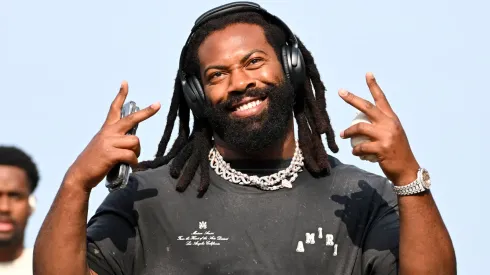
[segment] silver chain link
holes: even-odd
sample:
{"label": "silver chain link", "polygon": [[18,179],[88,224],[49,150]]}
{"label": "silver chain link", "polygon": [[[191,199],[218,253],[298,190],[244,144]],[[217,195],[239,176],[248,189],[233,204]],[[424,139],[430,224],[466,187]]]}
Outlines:
{"label": "silver chain link", "polygon": [[271,175],[259,177],[257,176],[249,176],[230,167],[229,163],[226,162],[215,147],[210,150],[209,155],[210,165],[218,175],[224,179],[233,183],[242,185],[255,186],[263,190],[273,191],[283,188],[292,188],[292,184],[298,176],[298,172],[301,172],[304,165],[302,152],[297,141],[296,142],[296,149],[290,165],[284,170],[278,172]]}

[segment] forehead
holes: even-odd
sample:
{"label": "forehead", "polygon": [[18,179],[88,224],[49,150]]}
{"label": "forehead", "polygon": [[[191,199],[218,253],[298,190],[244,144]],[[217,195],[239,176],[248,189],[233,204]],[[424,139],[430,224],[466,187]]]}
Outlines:
{"label": "forehead", "polygon": [[244,23],[238,23],[227,26],[223,29],[212,33],[203,41],[198,50],[198,56],[201,64],[220,63],[226,63],[238,57],[240,58],[247,54],[252,50],[259,49],[268,53],[274,50],[267,40],[263,28],[259,25]]}
{"label": "forehead", "polygon": [[0,192],[13,191],[28,191],[29,189],[28,178],[26,173],[23,169],[13,166],[4,165],[0,165]]}

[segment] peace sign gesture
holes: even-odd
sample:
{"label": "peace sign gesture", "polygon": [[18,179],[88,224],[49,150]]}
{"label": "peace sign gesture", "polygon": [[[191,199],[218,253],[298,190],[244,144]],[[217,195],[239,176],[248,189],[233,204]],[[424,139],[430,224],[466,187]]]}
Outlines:
{"label": "peace sign gesture", "polygon": [[366,73],[366,81],[374,100],[374,104],[351,93],[343,89],[339,90],[339,94],[343,100],[363,113],[368,117],[372,124],[362,122],[354,125],[341,132],[340,137],[346,139],[361,135],[367,136],[370,141],[355,145],[351,153],[357,156],[376,155],[379,164],[387,178],[396,185],[404,185],[409,183],[416,179],[419,166],[410,147],[408,139],[402,126],[400,121],[390,105],[385,95],[377,83],[372,73]]}
{"label": "peace sign gesture", "polygon": [[137,124],[156,114],[160,107],[160,103],[154,103],[146,108],[121,119],[121,110],[128,93],[128,84],[123,82],[118,93],[112,103],[104,123],[102,127],[79,156],[70,168],[65,176],[70,181],[79,183],[83,185],[84,190],[89,191],[99,183],[116,164],[121,163],[127,163],[133,167],[138,164],[138,157],[140,153],[140,143],[138,137],[125,134]]}

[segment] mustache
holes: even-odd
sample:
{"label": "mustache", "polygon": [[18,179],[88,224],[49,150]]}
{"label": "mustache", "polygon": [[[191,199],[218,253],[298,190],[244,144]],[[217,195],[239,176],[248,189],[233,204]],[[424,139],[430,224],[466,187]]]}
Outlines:
{"label": "mustache", "polygon": [[0,222],[2,222],[11,223],[15,225],[16,224],[14,220],[9,216],[5,215],[0,215]]}
{"label": "mustache", "polygon": [[234,105],[235,105],[247,97],[264,98],[268,96],[273,90],[276,86],[268,86],[264,88],[256,88],[250,89],[243,93],[230,93],[225,101],[223,101],[216,105],[214,108],[222,109],[223,110],[232,109]]}

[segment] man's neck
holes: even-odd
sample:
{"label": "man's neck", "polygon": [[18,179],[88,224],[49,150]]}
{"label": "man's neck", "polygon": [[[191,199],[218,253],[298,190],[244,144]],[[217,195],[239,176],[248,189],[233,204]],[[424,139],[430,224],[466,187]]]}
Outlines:
{"label": "man's neck", "polygon": [[272,160],[270,159],[278,160],[283,159],[281,160],[289,159],[293,158],[296,147],[294,132],[294,127],[292,126],[284,138],[271,146],[254,154],[247,153],[241,152],[233,148],[220,139],[215,136],[215,144],[218,151],[222,156],[226,160],[243,160],[247,159],[262,160]]}
{"label": "man's neck", "polygon": [[23,246],[22,242],[19,244],[14,244],[7,246],[1,246],[0,249],[0,263],[5,262],[10,262],[15,260],[21,256],[24,250],[24,246]]}

